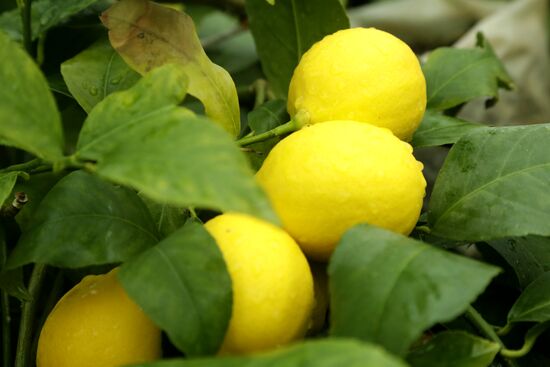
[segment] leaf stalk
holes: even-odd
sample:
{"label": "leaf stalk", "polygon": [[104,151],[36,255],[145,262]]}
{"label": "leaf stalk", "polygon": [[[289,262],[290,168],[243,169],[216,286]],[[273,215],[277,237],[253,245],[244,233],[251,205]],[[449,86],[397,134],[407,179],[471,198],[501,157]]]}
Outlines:
{"label": "leaf stalk", "polygon": [[539,336],[550,327],[550,322],[545,322],[537,325],[528,331],[523,345],[520,349],[516,350],[512,350],[504,348],[500,351],[500,354],[508,358],[519,358],[524,356],[530,352]]}
{"label": "leaf stalk", "polygon": [[284,124],[278,126],[271,130],[255,135],[246,136],[236,141],[239,146],[245,146],[270,139],[270,138],[282,136],[291,133],[300,129],[305,126],[309,123],[309,114],[304,111],[299,111],[291,120]]}
{"label": "leaf stalk", "polygon": [[482,316],[477,310],[471,306],[469,306],[464,315],[480,332],[483,335],[492,341],[498,344],[501,348],[501,354],[504,358],[502,359],[505,365],[509,367],[518,367],[517,363],[506,356],[502,355],[502,350],[507,350],[504,344],[493,328]]}
{"label": "leaf stalk", "polygon": [[44,160],[37,158],[30,161],[24,163],[18,164],[16,164],[0,170],[0,174],[3,173],[14,172],[18,171],[25,172],[29,172],[36,168],[37,168],[44,164]]}

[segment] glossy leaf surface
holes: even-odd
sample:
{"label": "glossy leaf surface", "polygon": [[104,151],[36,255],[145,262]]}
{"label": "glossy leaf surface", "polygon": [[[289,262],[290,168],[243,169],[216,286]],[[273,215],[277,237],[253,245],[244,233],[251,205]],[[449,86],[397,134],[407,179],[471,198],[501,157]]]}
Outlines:
{"label": "glossy leaf surface", "polygon": [[547,143],[550,138],[550,124],[524,126],[476,129],[459,140],[450,151],[436,181],[429,206],[429,224],[434,235],[455,240],[478,241],[529,235],[550,235],[550,192],[548,188],[550,184],[550,149]]}
{"label": "glossy leaf surface", "polygon": [[146,252],[124,264],[118,275],[124,287],[132,298],[140,305],[153,321],[166,331],[174,345],[189,356],[215,354],[223,340],[231,314],[232,298],[231,281],[223,257],[214,240],[201,225],[192,223],[177,231]]}
{"label": "glossy leaf surface", "polygon": [[410,344],[417,339],[424,330],[439,322],[448,321],[465,311],[498,272],[497,268],[457,255],[442,250],[398,234],[369,225],[360,225],[353,228],[346,233],[332,256],[329,267],[331,303],[331,335],[338,336],[359,338],[365,341],[381,344],[389,351],[399,355],[405,353]]}
{"label": "glossy leaf surface", "polygon": [[135,193],[125,188],[112,185],[94,176],[80,171],[76,171],[60,180],[43,199],[8,260],[8,266],[13,268],[31,262],[43,263],[61,267],[78,267],[121,262],[157,243],[159,238],[147,208]]}

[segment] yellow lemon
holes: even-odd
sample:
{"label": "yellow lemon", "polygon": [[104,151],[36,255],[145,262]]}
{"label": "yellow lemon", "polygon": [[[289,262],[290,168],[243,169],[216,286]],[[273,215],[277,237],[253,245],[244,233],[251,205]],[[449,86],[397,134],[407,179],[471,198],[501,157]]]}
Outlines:
{"label": "yellow lemon", "polygon": [[161,357],[161,332],[128,296],[116,279],[116,269],[106,274],[86,276],[73,288],[61,298],[48,317],[43,327],[39,338],[37,356],[37,367],[115,367],[151,361]]}
{"label": "yellow lemon", "polygon": [[278,227],[247,215],[229,213],[218,216],[206,223],[205,227],[215,239],[224,257],[232,281],[233,291],[233,303],[232,316],[219,354],[241,354],[270,349],[293,341],[302,337],[306,332],[310,319],[314,301],[312,276],[307,260],[294,240],[286,233]]}
{"label": "yellow lemon", "polygon": [[423,201],[426,183],[422,173],[422,164],[415,159],[410,145],[398,139],[387,129],[355,121],[333,121],[312,125],[290,135],[277,144],[269,154],[257,174],[257,179],[266,192],[283,223],[284,229],[299,243],[306,255],[318,260],[327,260],[343,233],[353,225],[365,222],[407,235],[412,231],[418,219]]}
{"label": "yellow lemon", "polygon": [[411,49],[403,42],[389,33],[372,28],[354,28],[339,31],[322,39],[311,47],[302,57],[291,79],[288,97],[288,111],[292,117],[301,111],[308,112],[311,123],[335,120],[352,120],[364,122],[390,129],[396,136],[403,140],[410,140],[422,119],[426,105],[426,82],[417,58]]}

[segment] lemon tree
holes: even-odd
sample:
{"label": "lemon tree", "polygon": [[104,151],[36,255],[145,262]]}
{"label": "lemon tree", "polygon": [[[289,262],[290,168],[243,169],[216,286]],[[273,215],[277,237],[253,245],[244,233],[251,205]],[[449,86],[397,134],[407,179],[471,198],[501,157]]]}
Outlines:
{"label": "lemon tree", "polygon": [[[494,121],[470,121],[462,111],[493,106],[503,88],[519,102],[528,97],[515,87],[502,60],[502,38],[492,46],[493,35],[478,34],[475,44],[460,49],[416,40],[412,31],[404,42],[388,28],[360,23],[362,16],[402,2],[279,0],[218,0],[180,4],[142,0],[98,1],[9,0],[0,3],[0,277],[0,365],[5,367],[94,366],[184,367],[188,366],[413,367],[534,367],[550,365],[547,341],[549,336],[550,206],[550,129],[543,118],[524,126],[492,127]],[[517,0],[490,5],[508,14],[536,3]],[[417,4],[408,9],[413,21]],[[525,32],[509,27],[506,34]]]}

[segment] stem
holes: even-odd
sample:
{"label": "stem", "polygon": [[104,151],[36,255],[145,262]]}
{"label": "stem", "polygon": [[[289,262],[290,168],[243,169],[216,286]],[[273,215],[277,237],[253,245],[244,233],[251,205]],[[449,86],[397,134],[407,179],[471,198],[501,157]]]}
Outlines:
{"label": "stem", "polygon": [[44,164],[44,163],[41,159],[37,158],[30,161],[23,163],[10,166],[1,170],[0,169],[0,173],[4,173],[18,171],[28,172]]}
{"label": "stem", "polygon": [[429,234],[431,233],[431,229],[427,226],[426,225],[422,225],[420,226],[416,226],[415,228],[416,230],[424,233]]}
{"label": "stem", "polygon": [[[0,312],[2,316],[1,325],[2,323],[2,366],[11,366],[11,317],[9,300],[9,296],[6,291],[0,289]],[[0,264],[2,269],[7,258],[7,242],[5,241],[3,229],[0,228],[0,249]]]}
{"label": "stem", "polygon": [[33,327],[38,300],[47,268],[45,264],[35,264],[29,283],[29,293],[31,297],[30,301],[24,302],[22,309],[18,340],[16,352],[16,357],[14,367],[31,367],[28,356],[31,355],[30,348],[33,338]]}
{"label": "stem", "polygon": [[14,199],[10,205],[0,208],[0,218],[11,218],[13,219],[28,201],[28,197],[25,192],[16,192],[14,195]]}
{"label": "stem", "polygon": [[34,52],[32,46],[32,29],[31,14],[32,0],[17,0],[17,4],[19,8],[22,22],[23,36],[23,43],[26,50],[28,54],[34,57]]}
{"label": "stem", "polygon": [[72,154],[74,155],[64,157],[64,158],[54,163],[52,168],[54,172],[59,172],[66,169],[87,169],[92,167],[96,168],[94,164],[80,160],[76,154]]}
{"label": "stem", "polygon": [[[486,322],[484,318],[471,306],[469,306],[464,315],[478,330],[483,335],[492,341],[496,343],[501,347],[501,351],[506,349],[504,344],[497,334],[492,326]],[[517,367],[516,362],[507,358],[502,358],[505,365],[509,367]]]}
{"label": "stem", "polygon": [[46,35],[43,35],[38,38],[38,40],[36,53],[36,57],[37,63],[40,67],[43,64],[45,56],[45,47]]}
{"label": "stem", "polygon": [[189,207],[188,209],[190,214],[191,220],[195,221],[199,223],[203,223],[203,222],[198,216],[196,212],[194,207]]}
{"label": "stem", "polygon": [[2,366],[11,366],[11,317],[9,301],[9,295],[3,289],[0,293],[1,301],[0,299],[1,306],[0,310],[2,315]]}
{"label": "stem", "polygon": [[[41,305],[40,313],[37,317],[37,323],[36,323],[38,330],[41,330],[47,318],[55,306],[59,299],[62,294],[64,282],[63,274],[61,270],[57,269],[54,269],[57,273],[54,278],[53,283],[48,283],[48,290],[45,301]],[[34,333],[34,335],[31,346],[31,360],[36,360],[36,354],[40,333]]]}
{"label": "stem", "polygon": [[271,138],[276,137],[290,133],[295,131],[299,129],[294,119],[290,121],[273,129],[257,135],[246,136],[236,141],[239,146],[244,146],[267,140]]}
{"label": "stem", "polygon": [[538,337],[550,326],[550,322],[544,322],[546,323],[541,323],[532,328],[527,332],[523,346],[517,350],[501,349],[500,353],[502,356],[510,358],[519,358],[524,356],[531,351]]}
{"label": "stem", "polygon": [[513,329],[514,325],[510,323],[507,323],[504,327],[498,328],[496,331],[497,335],[501,336],[505,336]]}
{"label": "stem", "polygon": [[504,345],[497,334],[492,326],[486,322],[484,318],[471,306],[469,306],[465,314],[466,318],[475,325],[478,330],[484,335],[491,340],[497,343],[502,347],[504,347]]}
{"label": "stem", "polygon": [[266,101],[267,95],[267,83],[266,81],[262,79],[258,79],[258,80],[254,82],[255,97],[254,108],[255,109],[261,105]]}

